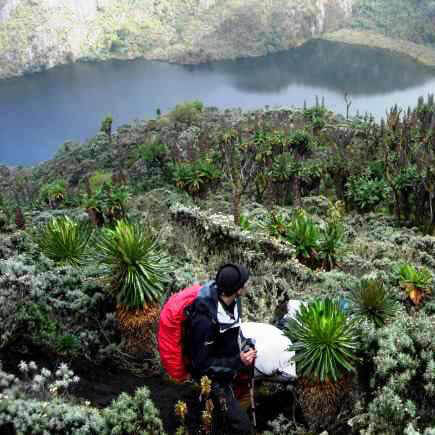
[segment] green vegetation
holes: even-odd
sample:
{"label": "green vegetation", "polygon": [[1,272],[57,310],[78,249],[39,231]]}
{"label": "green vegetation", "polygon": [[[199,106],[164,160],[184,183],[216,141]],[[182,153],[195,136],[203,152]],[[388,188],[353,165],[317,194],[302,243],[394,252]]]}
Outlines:
{"label": "green vegetation", "polygon": [[66,189],[66,184],[64,180],[57,180],[50,183],[43,185],[40,190],[40,200],[50,207],[54,208],[58,207],[61,202],[65,199]]}
{"label": "green vegetation", "polygon": [[177,122],[189,123],[193,123],[198,120],[198,115],[202,112],[203,108],[203,103],[197,99],[193,101],[188,101],[181,104],[176,105],[176,106],[173,110],[170,115],[173,120]]}
{"label": "green vegetation", "polygon": [[111,115],[107,115],[103,120],[101,124],[100,131],[106,134],[110,137],[111,137],[112,131],[112,126],[113,120]]}
{"label": "green vegetation", "polygon": [[398,274],[400,286],[404,288],[408,297],[411,299],[414,304],[419,305],[426,292],[431,294],[432,274],[426,267],[417,268],[410,264],[399,264],[395,271]]}
{"label": "green vegetation", "polygon": [[[267,429],[269,419],[275,433],[319,433],[430,435],[434,425],[434,315],[433,273],[435,269],[434,208],[434,98],[419,99],[414,109],[390,108],[385,122],[377,123],[370,116],[344,120],[318,104],[313,108],[243,112],[193,108],[194,120],[179,122],[169,113],[151,121],[124,126],[116,132],[116,141],[101,133],[84,145],[77,145],[39,166],[0,172],[1,211],[5,216],[0,232],[0,350],[10,369],[9,355],[47,355],[47,362],[67,359],[83,370],[85,386],[102,364],[116,373],[104,379],[104,410],[82,403],[79,392],[49,389],[56,381],[45,372],[35,379],[43,384],[41,395],[33,390],[35,371],[11,387],[11,374],[0,373],[0,429],[30,432],[30,427],[55,433],[127,433],[136,430],[153,433],[174,428],[173,409],[182,394],[186,399],[189,417],[182,421],[182,429],[196,434],[201,430],[197,413],[208,410],[196,404],[196,395],[161,378],[155,331],[163,298],[196,282],[206,282],[225,261],[247,264],[251,273],[250,288],[243,307],[245,320],[282,324],[283,308],[294,299],[306,304],[288,324],[298,377],[294,382],[295,407],[300,408],[292,422],[289,393],[280,387],[259,388],[258,433]],[[130,396],[115,397],[131,385],[151,387],[151,394],[139,390]],[[118,368],[144,376],[135,381]],[[114,382],[120,382],[122,391],[110,392]],[[162,422],[155,409],[161,410]]]}
{"label": "green vegetation", "polygon": [[76,267],[80,267],[85,261],[92,230],[89,225],[76,222],[67,217],[55,218],[38,231],[35,240],[41,250],[47,257],[60,264],[69,264]]}
{"label": "green vegetation", "polygon": [[290,320],[287,329],[287,333],[292,342],[290,349],[296,352],[296,358],[297,372],[314,380],[322,382],[327,380],[338,381],[345,373],[355,370],[357,343],[357,335],[355,325],[340,308],[339,303],[328,299],[313,302],[306,307],[302,306],[295,319]]}
{"label": "green vegetation", "polygon": [[435,42],[434,20],[435,16],[435,3],[431,0],[357,0],[353,6],[353,19],[352,26],[358,29],[373,30],[393,38],[403,39],[422,44],[426,44],[434,46]]}
{"label": "green vegetation", "polygon": [[210,159],[202,159],[192,162],[183,162],[175,164],[173,170],[173,178],[177,187],[187,192],[193,196],[204,195],[208,189],[209,189],[220,180],[222,173]]}
{"label": "green vegetation", "polygon": [[397,314],[398,306],[394,300],[387,292],[382,281],[378,279],[362,279],[356,288],[352,290],[350,298],[351,304],[351,311],[358,319],[367,319],[373,322],[378,327],[384,326],[388,320],[391,320]]}
{"label": "green vegetation", "polygon": [[163,293],[166,276],[170,269],[167,259],[158,252],[156,242],[152,237],[142,226],[121,220],[116,223],[114,229],[107,228],[103,230],[102,237],[98,244],[97,255],[100,262],[108,268],[107,278],[110,282],[110,289],[115,295],[118,303],[132,309],[141,308],[145,305],[158,303]]}
{"label": "green vegetation", "polygon": [[308,262],[312,262],[318,254],[318,250],[320,239],[320,233],[316,225],[313,220],[302,212],[299,212],[290,222],[287,227],[285,235],[289,242],[295,246],[298,258],[307,260]]}
{"label": "green vegetation", "polygon": [[323,300],[316,300],[306,306],[302,306],[294,319],[288,322],[286,332],[292,343],[289,349],[295,352],[296,371],[300,377],[298,384],[300,398],[304,415],[312,427],[318,427],[320,421],[336,414],[341,395],[348,381],[348,374],[356,371],[358,340],[357,328],[354,321],[349,319],[341,309],[338,302],[327,298]]}

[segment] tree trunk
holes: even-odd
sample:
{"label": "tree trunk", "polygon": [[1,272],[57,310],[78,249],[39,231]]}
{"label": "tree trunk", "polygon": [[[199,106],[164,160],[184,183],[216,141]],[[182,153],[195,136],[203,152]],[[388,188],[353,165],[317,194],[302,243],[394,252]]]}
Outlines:
{"label": "tree trunk", "polygon": [[336,192],[337,197],[340,201],[344,201],[345,199],[345,191],[346,177],[340,173],[336,174],[334,174],[334,178],[333,176]]}
{"label": "tree trunk", "polygon": [[397,190],[393,190],[394,194],[395,202],[395,211],[396,217],[399,223],[400,223],[401,219],[401,215],[400,200],[400,196]]}
{"label": "tree trunk", "polygon": [[300,176],[296,175],[292,178],[291,185],[291,192],[292,194],[293,206],[297,207],[301,207],[302,204],[301,199],[301,180]]}
{"label": "tree trunk", "polygon": [[240,226],[240,219],[241,211],[240,213],[241,195],[241,191],[234,186],[233,191],[233,208],[234,224],[238,226]]}

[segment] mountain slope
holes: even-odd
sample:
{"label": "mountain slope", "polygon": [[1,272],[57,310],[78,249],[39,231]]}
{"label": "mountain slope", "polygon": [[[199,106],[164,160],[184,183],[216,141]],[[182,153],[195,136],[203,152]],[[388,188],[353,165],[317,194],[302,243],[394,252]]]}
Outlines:
{"label": "mountain slope", "polygon": [[0,79],[44,69],[60,64],[83,60],[131,59],[139,57],[184,63],[195,63],[209,60],[260,55],[289,48],[322,33],[343,27],[351,16],[352,0],[0,0]]}

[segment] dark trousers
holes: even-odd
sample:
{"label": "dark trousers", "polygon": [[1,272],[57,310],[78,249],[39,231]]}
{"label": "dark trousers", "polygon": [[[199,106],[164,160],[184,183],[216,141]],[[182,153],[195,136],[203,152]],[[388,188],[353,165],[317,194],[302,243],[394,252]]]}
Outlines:
{"label": "dark trousers", "polygon": [[228,384],[224,385],[214,384],[212,391],[212,396],[218,415],[216,415],[218,430],[216,433],[235,434],[251,435],[253,432],[253,428],[248,415],[246,411],[242,409],[239,402],[235,397],[232,385]]}

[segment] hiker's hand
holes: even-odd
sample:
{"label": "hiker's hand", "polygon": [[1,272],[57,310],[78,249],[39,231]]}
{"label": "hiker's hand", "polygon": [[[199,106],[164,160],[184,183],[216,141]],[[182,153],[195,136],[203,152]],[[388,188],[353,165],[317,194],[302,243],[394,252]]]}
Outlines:
{"label": "hiker's hand", "polygon": [[257,351],[255,349],[251,349],[245,352],[241,352],[240,356],[242,363],[246,366],[251,366],[253,363],[257,355]]}

